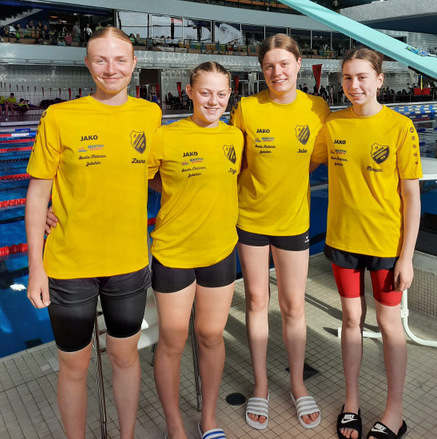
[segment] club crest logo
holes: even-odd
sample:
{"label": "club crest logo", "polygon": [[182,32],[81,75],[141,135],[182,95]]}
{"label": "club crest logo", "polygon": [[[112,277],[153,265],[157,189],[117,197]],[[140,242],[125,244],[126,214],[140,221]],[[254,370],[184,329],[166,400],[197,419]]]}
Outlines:
{"label": "club crest logo", "polygon": [[389,152],[390,152],[389,146],[385,145],[380,145],[376,143],[372,145],[371,150],[371,156],[374,161],[378,164],[380,164],[384,162],[389,156]]}
{"label": "club crest logo", "polygon": [[224,153],[227,159],[228,158],[234,165],[236,162],[236,153],[234,148],[233,145],[224,145],[223,148]]}
{"label": "club crest logo", "polygon": [[131,131],[130,136],[131,140],[131,144],[136,151],[142,154],[145,151],[146,147],[146,137],[144,132]]}
{"label": "club crest logo", "polygon": [[303,125],[298,125],[297,127],[296,125],[295,131],[297,139],[304,145],[307,143],[310,136],[310,130],[308,125],[302,126]]}

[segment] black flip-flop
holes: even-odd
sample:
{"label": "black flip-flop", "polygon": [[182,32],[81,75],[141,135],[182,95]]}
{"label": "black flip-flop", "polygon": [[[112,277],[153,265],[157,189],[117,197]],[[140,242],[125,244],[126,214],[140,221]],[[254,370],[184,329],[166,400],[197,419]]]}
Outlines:
{"label": "black flip-flop", "polygon": [[396,434],[389,428],[381,422],[376,422],[372,427],[367,436],[367,439],[369,439],[371,436],[377,439],[401,439],[407,431],[407,426],[404,420],[403,422],[397,434]]}
{"label": "black flip-flop", "polygon": [[342,412],[338,415],[337,422],[337,434],[339,439],[349,439],[344,435],[342,434],[340,430],[345,428],[350,429],[355,429],[358,433],[358,438],[356,439],[361,439],[362,433],[362,424],[361,413],[359,409],[358,414],[349,412],[343,412],[344,408],[343,404]]}

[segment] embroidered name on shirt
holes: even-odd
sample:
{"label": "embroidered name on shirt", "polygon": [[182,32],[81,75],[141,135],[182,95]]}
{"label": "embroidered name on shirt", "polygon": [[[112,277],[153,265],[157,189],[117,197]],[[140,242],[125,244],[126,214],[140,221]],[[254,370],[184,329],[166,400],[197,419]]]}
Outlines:
{"label": "embroidered name on shirt", "polygon": [[346,144],[346,140],[335,139],[334,142],[334,144]]}
{"label": "embroidered name on shirt", "polygon": [[256,132],[257,133],[270,133],[270,130],[268,129],[264,129],[258,128]]}

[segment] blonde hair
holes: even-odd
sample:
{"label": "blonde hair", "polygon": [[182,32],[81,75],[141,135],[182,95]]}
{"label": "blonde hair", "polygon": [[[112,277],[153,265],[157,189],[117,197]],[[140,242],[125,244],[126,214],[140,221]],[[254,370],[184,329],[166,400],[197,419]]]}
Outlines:
{"label": "blonde hair", "polygon": [[276,34],[269,37],[263,41],[259,49],[258,55],[258,59],[262,68],[264,58],[267,52],[275,48],[283,49],[293,54],[297,61],[301,56],[300,51],[297,42],[286,34]]}
{"label": "blonde hair", "polygon": [[356,59],[365,60],[369,62],[376,73],[379,76],[382,72],[383,55],[371,49],[360,47],[356,47],[349,50],[345,55],[342,62],[342,70],[346,62]]}
{"label": "blonde hair", "polygon": [[230,72],[220,64],[216,62],[211,62],[210,61],[202,63],[193,69],[190,73],[190,86],[194,86],[193,85],[197,77],[201,71],[210,72],[214,72],[223,74],[227,76],[228,77],[228,81],[230,84]]}
{"label": "blonde hair", "polygon": [[97,31],[93,33],[88,41],[86,48],[86,53],[88,56],[88,49],[91,42],[96,39],[100,38],[113,37],[118,38],[130,44],[132,48],[132,56],[134,56],[134,48],[132,42],[129,38],[127,34],[125,34],[122,30],[112,26],[108,26],[103,28],[98,29]]}

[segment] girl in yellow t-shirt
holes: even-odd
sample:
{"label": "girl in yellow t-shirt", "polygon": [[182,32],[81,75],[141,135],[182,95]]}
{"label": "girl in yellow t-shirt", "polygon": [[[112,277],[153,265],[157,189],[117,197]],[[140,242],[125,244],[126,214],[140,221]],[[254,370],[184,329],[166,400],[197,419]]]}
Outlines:
{"label": "girl in yellow t-shirt", "polygon": [[383,83],[382,57],[373,50],[358,48],[347,53],[342,64],[344,93],[352,103],[351,107],[328,116],[316,142],[312,158],[315,163],[329,163],[329,206],[325,254],[332,263],[335,278],[341,299],[343,315],[342,336],[342,353],[346,384],[346,400],[336,423],[339,439],[361,437],[362,424],[360,415],[358,383],[362,356],[362,334],[366,311],[364,292],[364,272],[367,267],[371,275],[377,320],[383,337],[383,346],[388,388],[386,407],[380,422],[376,422],[368,433],[367,438],[375,439],[404,436],[407,428],[402,416],[402,399],[407,363],[406,342],[401,320],[400,307],[402,292],[410,286],[413,278],[412,260],[420,219],[420,197],[418,180],[422,175],[417,133],[410,119],[380,104],[376,97]]}
{"label": "girl in yellow t-shirt", "polygon": [[295,405],[299,422],[304,428],[313,428],[320,424],[321,414],[314,398],[309,395],[303,379],[306,340],[305,303],[305,292],[309,255],[309,165],[315,139],[329,110],[323,98],[310,95],[296,89],[297,76],[301,66],[301,56],[296,42],[286,35],[278,34],[265,40],[260,47],[259,59],[268,89],[242,100],[231,113],[231,123],[243,131],[245,138],[245,158],[248,164],[242,171],[239,180],[238,252],[242,267],[246,296],[246,322],[255,382],[253,397],[249,398],[246,410],[246,421],[252,428],[263,429],[268,426],[268,387],[266,359],[268,338],[269,270],[270,252],[273,257],[278,283],[278,296],[283,322],[284,343],[288,356],[290,371],[291,398]]}
{"label": "girl in yellow t-shirt", "polygon": [[195,330],[199,345],[199,366],[202,385],[202,413],[198,428],[200,437],[225,438],[224,431],[217,426],[215,413],[225,356],[223,333],[230,307],[235,284],[238,205],[237,178],[240,168],[243,145],[243,136],[241,131],[220,121],[230,96],[230,75],[219,63],[205,62],[194,69],[186,91],[193,104],[194,113],[191,117],[160,128],[157,132],[153,142],[149,166],[149,178],[154,178],[150,186],[162,190],[161,206],[152,236],[152,286],[155,292],[159,319],[159,338],[154,365],[156,386],[165,413],[168,438],[187,438],[179,406],[179,387],[181,356],[186,343],[192,306],[196,301]]}
{"label": "girl in yellow t-shirt", "polygon": [[[106,345],[113,372],[112,381],[121,437],[134,437],[140,385],[140,364],[137,346],[144,314],[147,290],[150,285],[147,239],[147,162],[152,138],[161,121],[161,111],[157,105],[127,96],[127,88],[136,64],[133,47],[127,36],[117,28],[107,27],[95,33],[89,41],[85,61],[97,87],[93,95],[52,106],[42,115],[28,168],[31,178],[27,195],[25,219],[28,244],[29,278],[27,295],[35,308],[47,307],[59,355],[58,402],[66,437],[86,439],[87,375],[92,349],[91,341],[99,296],[107,329]],[[44,230],[47,206],[51,192],[53,210],[59,221],[49,236],[44,249]]]}

